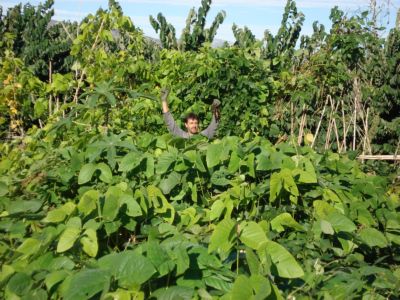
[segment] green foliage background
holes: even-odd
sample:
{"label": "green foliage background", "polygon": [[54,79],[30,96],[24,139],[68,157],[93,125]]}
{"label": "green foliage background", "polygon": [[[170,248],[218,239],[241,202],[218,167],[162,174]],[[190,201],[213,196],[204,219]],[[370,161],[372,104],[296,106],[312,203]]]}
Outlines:
{"label": "green foliage background", "polygon": [[[264,40],[256,40],[248,28],[241,29],[234,25],[235,44],[213,49],[210,44],[226,13],[220,12],[209,29],[204,25],[212,1],[203,0],[198,10],[189,11],[187,26],[179,41],[172,26],[161,14],[150,22],[160,34],[161,46],[145,37],[115,1],[110,1],[109,8],[88,16],[80,24],[60,23],[48,26],[53,14],[51,0],[37,7],[28,5],[11,8],[0,18],[0,139],[0,273],[1,297],[12,299],[86,299],[90,298],[115,299],[230,299],[333,298],[394,299],[400,297],[400,234],[398,164],[358,163],[356,156],[361,153],[398,153],[400,132],[399,99],[400,30],[394,27],[386,38],[382,38],[368,12],[349,17],[336,7],[331,11],[332,29],[327,33],[323,25],[315,23],[313,36],[299,36],[304,19],[293,0],[287,2],[280,29],[275,36],[266,31]],[[177,120],[191,110],[198,113],[205,127],[211,118],[210,105],[215,97],[222,102],[222,116],[217,137],[213,142],[197,137],[186,141],[169,136],[163,122],[159,99],[160,87],[170,88],[170,107]]]}

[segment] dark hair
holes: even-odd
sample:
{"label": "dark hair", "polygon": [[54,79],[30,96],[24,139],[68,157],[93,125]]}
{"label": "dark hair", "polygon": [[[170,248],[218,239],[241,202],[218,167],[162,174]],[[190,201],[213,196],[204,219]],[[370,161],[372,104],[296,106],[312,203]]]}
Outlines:
{"label": "dark hair", "polygon": [[197,114],[193,113],[189,113],[189,115],[188,113],[184,119],[184,122],[187,123],[189,119],[193,119],[198,121],[199,123],[199,118]]}

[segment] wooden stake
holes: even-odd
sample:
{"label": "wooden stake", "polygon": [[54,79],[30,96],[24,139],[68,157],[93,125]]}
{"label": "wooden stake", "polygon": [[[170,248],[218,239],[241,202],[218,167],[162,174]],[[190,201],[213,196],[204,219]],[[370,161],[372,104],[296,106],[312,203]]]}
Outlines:
{"label": "wooden stake", "polygon": [[355,151],[356,147],[356,127],[357,113],[358,95],[358,82],[356,77],[354,80],[354,84],[353,84],[355,92],[354,101],[354,112],[353,129],[353,141],[352,150]]}
{"label": "wooden stake", "polygon": [[291,134],[292,138],[294,134],[294,106],[292,100],[291,102]]}
{"label": "wooden stake", "polygon": [[[332,129],[334,124],[336,124],[334,115],[336,114],[339,105],[339,101],[337,105],[336,106],[332,98],[330,96],[330,101],[332,109],[331,110],[329,122],[326,139],[325,146],[326,151],[329,148],[330,144],[330,138]],[[337,136],[337,142],[338,140],[338,134]]]}
{"label": "wooden stake", "polygon": [[338,150],[339,153],[341,153],[341,147],[339,138],[337,126],[335,117],[333,120],[334,126],[334,128],[336,139]]}
{"label": "wooden stake", "polygon": [[301,145],[303,136],[304,129],[306,117],[305,109],[306,105],[304,104],[303,103],[302,115],[300,123],[299,133],[298,138],[298,145]]}
{"label": "wooden stake", "polygon": [[332,96],[328,95],[325,102],[321,116],[319,122],[317,126],[316,132],[314,133],[314,137],[311,147],[312,148],[314,147],[315,143],[316,140],[318,135],[322,120],[324,116],[325,110],[329,100],[329,98]]}
{"label": "wooden stake", "polygon": [[346,140],[347,134],[345,118],[344,109],[344,102],[342,97],[341,102],[342,119],[343,133],[343,139],[342,148],[344,151],[345,153],[347,150],[347,145]]}
{"label": "wooden stake", "polygon": [[[49,97],[48,107],[49,113],[49,117],[52,113],[52,96],[51,93]],[[52,81],[52,62],[50,59],[49,64],[49,82],[51,85]]]}
{"label": "wooden stake", "polygon": [[358,156],[358,159],[367,160],[391,160],[400,161],[400,157],[397,155],[362,155]]}

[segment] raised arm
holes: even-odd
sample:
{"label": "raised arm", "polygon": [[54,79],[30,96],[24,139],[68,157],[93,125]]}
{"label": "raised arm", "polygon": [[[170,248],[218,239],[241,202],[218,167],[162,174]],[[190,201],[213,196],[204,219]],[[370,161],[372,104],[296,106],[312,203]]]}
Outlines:
{"label": "raised arm", "polygon": [[162,88],[161,91],[161,95],[162,109],[163,113],[165,113],[169,112],[168,102],[167,101],[169,93],[169,90],[165,88]]}
{"label": "raised arm", "polygon": [[169,93],[170,92],[166,89],[164,87],[161,91],[161,97],[163,116],[164,120],[170,133],[183,138],[188,138],[190,137],[188,133],[182,130],[176,123],[172,115],[169,111],[168,103],[167,101]]}
{"label": "raised arm", "polygon": [[214,136],[217,129],[219,123],[220,113],[219,107],[220,105],[220,101],[215,99],[213,102],[212,107],[212,118],[211,122],[207,128],[200,133],[210,139],[212,139]]}

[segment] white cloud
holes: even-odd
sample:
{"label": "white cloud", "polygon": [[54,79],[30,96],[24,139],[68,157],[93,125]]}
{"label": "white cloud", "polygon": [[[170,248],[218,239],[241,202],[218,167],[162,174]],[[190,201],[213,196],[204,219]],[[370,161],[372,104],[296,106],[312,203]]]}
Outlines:
{"label": "white cloud", "polygon": [[54,9],[54,19],[57,20],[64,20],[79,21],[81,20],[89,14],[90,13],[66,10]]}

